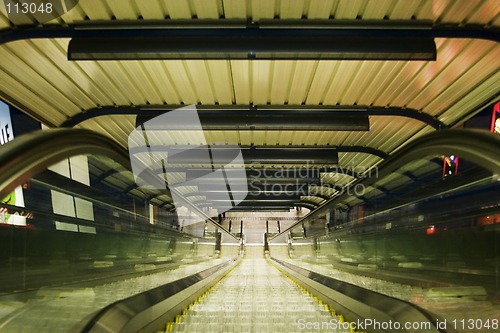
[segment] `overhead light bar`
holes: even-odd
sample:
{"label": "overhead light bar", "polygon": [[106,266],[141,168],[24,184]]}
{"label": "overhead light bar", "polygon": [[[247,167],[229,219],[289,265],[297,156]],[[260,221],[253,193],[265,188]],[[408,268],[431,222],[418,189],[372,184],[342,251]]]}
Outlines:
{"label": "overhead light bar", "polygon": [[294,206],[271,206],[267,207],[257,206],[236,206],[230,209],[230,211],[235,212],[235,211],[240,212],[261,212],[265,211],[280,212],[289,212],[292,208]]}
{"label": "overhead light bar", "polygon": [[[261,110],[198,110],[198,114],[203,130],[210,130],[292,130],[323,131],[369,131],[370,127],[369,114],[365,110],[332,112],[328,110],[269,110],[261,107]],[[155,115],[139,114],[136,119],[136,127],[137,127],[152,119]],[[184,124],[181,127],[176,125],[175,130],[192,130],[195,128],[190,124]]]}
{"label": "overhead light bar", "polygon": [[[335,148],[294,147],[282,146],[273,146],[269,147],[248,147],[240,149],[242,153],[245,163],[280,164],[298,164],[302,163],[307,164],[338,164],[338,150]],[[166,152],[175,157],[168,161],[173,167],[177,164],[181,165],[190,164],[203,164],[207,162],[202,158],[207,151],[206,147],[190,146],[171,146],[167,147],[161,146],[149,146],[147,150],[154,153],[159,152]],[[212,156],[211,160],[213,164],[225,164],[227,160],[227,156],[232,153],[233,148],[222,145],[218,146],[212,145],[210,148],[212,152],[217,151],[217,153]],[[143,152],[140,149],[130,149],[130,152],[134,154]],[[212,172],[209,168],[206,173]]]}
{"label": "overhead light bar", "polygon": [[151,37],[146,36],[129,38],[125,37],[75,37],[70,41],[68,49],[68,60],[128,60],[211,59],[288,60],[436,60],[436,46],[433,38],[421,38],[357,36],[339,36],[320,29],[281,29],[277,32],[272,29],[210,29],[204,34],[198,31],[198,35],[171,31],[171,36]]}

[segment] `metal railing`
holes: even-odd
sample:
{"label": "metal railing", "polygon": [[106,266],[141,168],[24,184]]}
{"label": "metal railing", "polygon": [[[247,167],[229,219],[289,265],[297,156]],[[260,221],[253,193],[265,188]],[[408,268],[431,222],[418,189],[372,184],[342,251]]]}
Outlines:
{"label": "metal railing", "polygon": [[[452,129],[450,130],[436,132],[423,136],[409,143],[383,161],[378,167],[378,172],[370,177],[360,179],[350,185],[353,188],[359,184],[364,186],[365,188],[374,184],[379,180],[392,173],[408,163],[420,158],[424,158],[430,155],[455,155],[470,161],[492,172],[497,175],[500,175],[500,135],[483,130],[467,129]],[[344,191],[344,193],[327,201],[293,225],[274,236],[270,240],[287,233],[305,222],[316,219],[320,216],[324,216],[328,210],[334,208],[338,203],[347,198],[352,191]]]}
{"label": "metal railing", "polygon": [[[131,170],[130,160],[127,151],[117,143],[104,135],[89,130],[72,128],[70,129],[54,129],[39,131],[23,135],[4,145],[0,146],[0,198],[5,197],[17,187],[29,181],[35,176],[61,160],[78,155],[99,155],[107,157],[120,164],[128,170]],[[199,216],[203,217],[217,228],[232,238],[237,239],[236,237],[197,207],[193,205],[187,200],[182,201]],[[152,174],[145,176],[158,177]],[[170,189],[171,193],[176,189]]]}

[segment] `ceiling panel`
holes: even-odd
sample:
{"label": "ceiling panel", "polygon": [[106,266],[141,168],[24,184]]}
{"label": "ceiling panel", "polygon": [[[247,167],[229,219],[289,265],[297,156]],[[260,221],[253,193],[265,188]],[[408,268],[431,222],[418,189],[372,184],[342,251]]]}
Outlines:
{"label": "ceiling panel", "polygon": [[336,0],[310,0],[309,5],[307,12],[307,18],[312,19],[329,19],[331,14],[334,9],[334,7],[338,1]]}
{"label": "ceiling panel", "polygon": [[[317,106],[322,105],[367,106],[411,108],[437,117],[446,124],[452,124],[469,116],[484,104],[497,99],[500,83],[500,47],[496,42],[481,40],[436,38],[437,61],[375,61],[291,60],[284,61],[212,60],[125,61],[67,61],[68,38],[13,42],[0,46],[0,96],[50,126],[57,127],[69,118],[87,110],[104,106],[189,105],[258,105]],[[313,19],[334,20],[348,19],[363,24],[363,20],[406,20],[409,24],[430,19],[435,25],[449,23],[464,24],[472,23],[487,26],[500,24],[500,2],[496,0],[417,0],[413,1],[397,0],[293,0],[289,1],[267,0],[244,1],[240,0],[81,0],[74,10],[46,24],[101,23],[107,21],[145,22],[149,20],[212,19],[222,23],[230,19],[259,20]],[[435,129],[418,121],[401,117],[372,116],[370,132],[300,131],[207,131],[206,136],[209,143],[237,143],[241,145],[322,146],[362,146],[375,148],[387,153],[392,153],[408,142]],[[85,121],[78,126],[103,133],[126,147],[127,137],[136,124],[134,116],[106,116]],[[367,168],[379,164],[382,158],[364,153],[339,153],[339,165],[353,168],[362,166]],[[173,132],[155,139],[182,144],[199,144],[202,140],[188,132]],[[354,180],[351,176],[330,174],[322,177],[333,184],[346,185]],[[0,29],[11,26],[0,0]],[[26,24],[37,23],[28,18]]]}
{"label": "ceiling panel", "polygon": [[[78,5],[61,18],[52,20],[49,24],[72,23],[84,20],[129,20],[142,19],[146,20],[177,19],[244,19],[249,18],[256,21],[275,18],[284,19],[298,19],[302,18],[317,19],[390,19],[394,20],[427,19],[442,23],[463,23],[498,24],[498,18],[499,5],[497,0],[452,0],[440,1],[428,0],[400,1],[384,0],[371,1],[363,0],[292,0],[288,1],[262,0],[245,1],[240,0],[125,0],[80,0]],[[0,4],[0,28],[10,26],[4,6]],[[26,19],[25,24],[33,24],[37,22],[32,19]]]}

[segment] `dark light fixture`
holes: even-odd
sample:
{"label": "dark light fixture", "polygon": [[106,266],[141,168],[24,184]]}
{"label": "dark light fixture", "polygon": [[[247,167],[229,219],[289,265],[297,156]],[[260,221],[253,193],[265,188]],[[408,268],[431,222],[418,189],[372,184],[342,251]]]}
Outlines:
{"label": "dark light fixture", "polygon": [[[265,146],[261,147],[249,147],[239,148],[246,163],[279,164],[296,164],[300,163],[317,164],[330,164],[334,165],[338,164],[338,152],[337,148],[325,147],[318,148],[314,147]],[[203,157],[207,154],[207,147],[189,146],[148,146],[148,152],[167,152],[175,157],[168,162],[171,164],[205,164],[206,160]],[[210,146],[212,153],[211,160],[213,164],[220,164],[227,163],[227,156],[234,154],[234,148],[222,145],[218,146]],[[129,149],[131,153],[135,154],[143,152],[142,147]],[[212,172],[208,168],[206,172]]]}
{"label": "dark light fixture", "polygon": [[[370,127],[369,115],[367,111],[362,110],[352,111],[307,110],[308,109],[286,110],[278,110],[262,108],[258,110],[197,110],[200,122],[204,130],[284,130],[330,131],[369,131]],[[137,116],[136,121],[136,127],[137,127],[154,118],[157,114],[149,115],[146,112]],[[162,128],[168,130],[193,130],[192,124],[184,124],[182,128],[177,124],[171,128]]]}
{"label": "dark light fixture", "polygon": [[436,60],[436,46],[433,38],[396,36],[350,36],[334,34],[330,30],[312,29],[211,29],[207,32],[194,31],[186,32],[173,29],[168,35],[132,37],[125,36],[115,37],[74,37],[68,45],[68,60],[154,60],[177,59],[245,59],[268,60],[396,60]]}

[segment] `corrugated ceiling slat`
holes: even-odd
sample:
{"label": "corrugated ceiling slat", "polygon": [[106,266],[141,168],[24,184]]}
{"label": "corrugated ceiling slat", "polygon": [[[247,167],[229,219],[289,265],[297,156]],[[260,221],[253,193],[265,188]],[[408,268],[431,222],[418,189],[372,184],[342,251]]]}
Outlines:
{"label": "corrugated ceiling slat", "polygon": [[223,131],[208,131],[210,132],[205,132],[205,137],[207,141],[208,144],[219,144],[228,141],[225,141],[225,135]]}
{"label": "corrugated ceiling slat", "polygon": [[405,106],[397,100],[405,97],[404,92],[408,89],[414,90],[415,89],[421,89],[424,85],[422,84],[418,87],[416,87],[411,83],[415,80],[420,78],[418,74],[419,74],[427,63],[423,61],[414,61],[405,63],[398,74],[390,84],[386,86],[380,98],[376,101],[376,105],[394,105]]}
{"label": "corrugated ceiling slat", "polygon": [[421,1],[416,0],[418,1],[410,1],[400,2],[402,1],[396,2],[396,3],[390,15],[390,19],[403,20],[410,20],[416,11],[421,5]]}
{"label": "corrugated ceiling slat", "polygon": [[266,136],[266,144],[269,145],[280,145],[281,139],[280,140],[282,131],[267,131]]}
{"label": "corrugated ceiling slat", "polygon": [[293,136],[293,132],[291,131],[280,131],[278,134],[278,139],[274,142],[272,143],[276,144],[287,145],[291,144],[291,141]]}
{"label": "corrugated ceiling slat", "polygon": [[99,119],[92,119],[79,127],[90,129],[96,131],[109,137],[116,141],[124,147],[128,147],[128,136],[131,132],[129,130],[120,126],[115,120],[112,116],[106,116]]}
{"label": "corrugated ceiling slat", "polygon": [[500,81],[500,72],[497,72],[490,77],[482,82],[474,91],[474,93],[470,93],[465,96],[459,101],[449,108],[445,114],[445,115],[438,117],[443,121],[447,123],[451,123],[460,119],[461,119],[464,114],[467,110],[472,110],[486,101],[488,101],[490,97],[498,94],[498,89]]}
{"label": "corrugated ceiling slat", "polygon": [[125,0],[107,0],[106,2],[113,12],[113,15],[119,20],[136,20],[139,14],[135,5],[135,1]]}
{"label": "corrugated ceiling slat", "polygon": [[386,61],[380,63],[380,67],[377,72],[378,73],[373,73],[371,80],[367,80],[369,84],[361,93],[359,99],[359,104],[370,105],[378,105],[385,106],[389,103],[378,101],[381,97],[385,87],[391,83],[398,74],[405,63],[401,61],[395,62],[390,62]]}
{"label": "corrugated ceiling slat", "polygon": [[197,97],[197,101],[199,101],[203,104],[213,105],[215,103],[214,88],[210,80],[205,61],[186,61],[185,64],[187,69],[187,73],[190,78],[190,82],[192,82],[192,86],[196,92]]}
{"label": "corrugated ceiling slat", "polygon": [[11,76],[3,70],[0,63],[0,88],[2,92],[12,98],[14,105],[16,105],[15,101],[21,101],[21,105],[30,109],[31,110],[44,110],[44,113],[38,115],[38,119],[45,122],[49,125],[57,125],[68,118],[52,105],[50,104],[38,94],[25,86],[15,77]]}
{"label": "corrugated ceiling slat", "polygon": [[310,0],[310,2],[308,10],[308,16],[307,14],[308,19],[326,19],[330,18],[331,13],[337,1],[335,0]]}
{"label": "corrugated ceiling slat", "polygon": [[77,64],[89,77],[87,84],[81,86],[90,94],[93,94],[97,92],[105,94],[113,102],[108,105],[115,103],[118,105],[127,105],[131,103],[124,91],[117,86],[112,80],[102,69],[97,62],[81,62]]}
{"label": "corrugated ceiling slat", "polygon": [[2,29],[10,27],[10,22],[7,16],[7,14],[4,7],[2,6],[0,6],[0,29]]}
{"label": "corrugated ceiling slat", "polygon": [[433,128],[427,126],[420,130],[416,133],[414,135],[410,135],[407,139],[407,141],[402,143],[395,147],[393,151],[392,150],[392,154],[396,153],[399,150],[412,140],[414,140],[424,135],[431,133],[435,131]]}
{"label": "corrugated ceiling slat", "polygon": [[[32,67],[32,64],[28,64],[24,61],[29,60],[24,57],[32,58],[34,55],[30,53],[21,54],[12,52],[10,47],[0,48],[0,58],[11,66],[8,66],[16,70],[16,77],[18,74],[22,78],[37,82],[36,83],[36,88],[35,93],[43,96],[51,104],[58,107],[65,115],[71,115],[79,112],[80,108],[75,104],[77,101],[73,102],[52,84],[49,80],[53,79],[53,76],[44,77]],[[26,41],[19,41],[21,42],[16,42],[17,46],[26,49]],[[19,58],[21,56],[24,58]]]}
{"label": "corrugated ceiling slat", "polygon": [[481,4],[482,0],[471,0],[464,2],[459,2],[451,3],[449,9],[447,10],[445,15],[443,15],[442,20],[447,22],[456,23],[460,23],[466,19],[470,14],[477,6]]}
{"label": "corrugated ceiling slat", "polygon": [[188,19],[192,18],[192,10],[190,6],[189,0],[178,0],[174,1],[166,0],[161,0],[166,9],[167,9],[168,13],[167,15],[172,19]]}
{"label": "corrugated ceiling slat", "polygon": [[349,135],[350,133],[346,131],[338,132],[331,131],[330,133],[331,133],[330,139],[326,142],[331,145],[344,145],[345,141]]}
{"label": "corrugated ceiling slat", "polygon": [[132,89],[137,90],[146,101],[147,103],[154,104],[162,104],[163,100],[161,96],[161,92],[157,90],[162,88],[161,86],[157,86],[152,83],[152,79],[147,74],[143,62],[137,61],[128,61],[123,64],[123,68],[127,75],[130,79],[133,85]]}
{"label": "corrugated ceiling slat", "polygon": [[346,92],[340,101],[342,105],[369,104],[372,102],[371,101],[367,101],[361,98],[366,90],[368,85],[376,81],[379,77],[379,73],[382,66],[384,62],[371,62],[365,61],[360,63],[360,66],[353,76],[353,79],[350,85],[346,88]]}
{"label": "corrugated ceiling slat", "polygon": [[335,184],[340,186],[344,186],[354,181],[356,179],[350,176],[338,173],[327,173],[321,175],[321,182],[328,184]]}
{"label": "corrugated ceiling slat", "polygon": [[266,145],[267,141],[266,139],[267,133],[264,131],[252,131],[253,144],[259,146],[261,146]]}
{"label": "corrugated ceiling slat", "polygon": [[288,1],[281,1],[280,6],[280,18],[283,19],[298,19],[302,18],[305,3],[309,2],[305,0],[290,0]]}
{"label": "corrugated ceiling slat", "polygon": [[[472,64],[467,60],[474,61],[474,57],[467,56],[468,60],[462,58],[462,51],[466,48],[470,46],[470,40],[460,39],[455,39],[447,42],[440,51],[440,56],[436,62],[431,62],[427,64],[419,82],[420,89],[416,91],[411,91],[407,87],[407,91],[404,94],[404,99],[397,100],[398,103],[417,109],[420,109],[431,101],[444,89],[456,80],[462,72],[466,70],[468,65]],[[457,62],[452,62],[453,57],[457,59]],[[462,63],[463,60],[467,63]]]}
{"label": "corrugated ceiling slat", "polygon": [[291,82],[292,70],[294,66],[294,61],[284,61],[274,62],[274,68],[272,78],[273,80],[271,86],[270,98],[272,104],[283,104],[287,102],[287,98],[289,94]]}
{"label": "corrugated ceiling slat", "polygon": [[269,99],[270,84],[272,81],[271,77],[272,69],[272,61],[258,61],[252,63],[252,100],[254,104],[260,105],[264,105],[268,103]]}
{"label": "corrugated ceiling slat", "polygon": [[[488,72],[494,72],[498,67],[497,61],[500,56],[500,48],[496,47],[495,43],[470,43],[468,46],[469,52],[458,55],[456,61],[450,62],[450,65],[431,83],[416,95],[415,100],[408,104],[412,107],[419,109],[423,109],[430,114],[435,115],[436,110],[445,110],[452,105],[462,96],[478,84],[483,76]],[[483,75],[477,75],[483,71]]]}
{"label": "corrugated ceiling slat", "polygon": [[175,86],[165,67],[163,62],[144,62],[144,65],[151,79],[159,90],[163,100],[169,104],[180,104],[180,99]]}
{"label": "corrugated ceiling slat", "polygon": [[[356,70],[360,65],[361,61],[349,61],[347,62],[340,62],[340,64],[334,75],[335,75],[327,92],[324,99],[323,104],[334,105],[341,102],[342,97],[347,93],[347,88],[351,83]],[[358,93],[356,90],[350,93]]]}
{"label": "corrugated ceiling slat", "polygon": [[295,131],[294,134],[293,138],[291,142],[292,145],[297,146],[303,144],[305,141],[306,143],[306,139],[308,132],[306,131]]}
{"label": "corrugated ceiling slat", "polygon": [[492,26],[496,26],[496,27],[500,26],[500,15],[499,15],[493,19],[492,22]]}
{"label": "corrugated ceiling slat", "polygon": [[[363,19],[383,19],[387,14],[389,10],[389,9],[394,1],[390,0],[379,0],[377,1],[368,1],[365,10],[363,14]],[[415,2],[417,1],[412,1]]]}
{"label": "corrugated ceiling slat", "polygon": [[57,18],[46,23],[49,24],[71,24],[74,22],[82,21],[86,19],[87,14],[85,12],[81,7],[77,5],[71,10],[62,15],[60,18]]}
{"label": "corrugated ceiling slat", "polygon": [[[66,61],[67,39],[12,43],[0,47],[0,90],[7,98],[19,100],[19,105],[31,109],[48,123],[57,125],[80,111],[101,105],[124,105],[200,103],[210,105],[252,104],[325,105],[387,105],[420,109],[431,115],[439,115],[443,122],[452,123],[497,94],[500,81],[498,62],[500,50],[496,43],[484,41],[437,39],[438,57],[437,62],[327,61],[151,61],[70,62]],[[141,16],[145,20],[211,18],[251,18],[255,20],[278,17],[282,19],[318,18],[355,19],[431,19],[438,23],[499,23],[500,3],[496,0],[474,0],[442,1],[422,0],[410,1],[384,0],[378,1],[356,0],[294,0],[290,1],[262,0],[181,0],[177,1],[159,0],[82,0],[76,9],[49,24],[71,23],[85,19],[94,20],[134,20]],[[299,131],[211,131],[206,133],[209,143],[233,142],[243,145],[344,145],[367,146],[390,152],[407,142],[435,130],[418,121],[399,117],[371,117],[371,132]],[[107,116],[86,121],[80,127],[89,128],[110,136],[126,147],[127,138],[135,123],[135,116]],[[364,153],[341,153],[338,158],[341,165],[370,167],[381,162],[379,157]],[[201,139],[188,131],[151,134],[153,139],[172,144],[199,144]],[[354,180],[346,175],[327,176],[332,183],[347,184]],[[0,15],[0,28],[10,25],[4,14]]]}
{"label": "corrugated ceiling slat", "polygon": [[273,19],[275,14],[276,1],[274,0],[254,0],[250,2],[251,6],[252,14],[252,18],[255,22],[261,19]]}
{"label": "corrugated ceiling slat", "polygon": [[400,143],[391,138],[398,137],[403,138],[406,140],[410,139],[412,135],[418,132],[420,128],[424,128],[424,125],[420,125],[420,127],[416,127],[419,126],[409,121],[402,125],[397,129],[392,131],[392,136],[379,146],[379,150],[380,149],[386,152],[391,153],[397,148],[399,147]]}
{"label": "corrugated ceiling slat", "polygon": [[193,0],[193,3],[197,18],[202,19],[217,19],[219,18],[221,13],[219,11],[219,0]]}
{"label": "corrugated ceiling slat", "polygon": [[365,0],[340,0],[334,16],[335,16],[336,19],[356,19],[356,18],[362,11],[362,9],[365,4]]}
{"label": "corrugated ceiling slat", "polygon": [[188,75],[186,70],[184,66],[184,61],[178,60],[173,60],[169,61],[165,61],[164,65],[168,72],[171,79],[172,84],[176,87],[176,90],[180,97],[181,101],[186,104],[196,104],[197,102],[195,91],[194,91]]}
{"label": "corrugated ceiling slat", "polygon": [[294,71],[291,83],[288,99],[289,104],[299,105],[303,103],[306,99],[307,94],[309,90],[310,85],[317,67],[318,61],[296,61],[294,65]]}
{"label": "corrugated ceiling slat", "polygon": [[[433,20],[439,22],[443,22],[442,17],[446,15],[446,12],[449,7],[453,4],[454,0],[446,0],[438,1],[428,0],[431,5],[431,16],[430,16]],[[469,0],[464,0],[467,1]]]}
{"label": "corrugated ceiling slat", "polygon": [[418,9],[416,10],[415,15],[416,19],[421,20],[433,20],[434,18],[433,9],[433,5],[432,0],[420,0],[420,5]]}
{"label": "corrugated ceiling slat", "polygon": [[477,9],[473,13],[473,14],[468,17],[467,22],[476,24],[483,23],[488,23],[496,17],[500,20],[500,15],[497,14],[500,13],[500,1],[494,0],[488,0],[482,2]]}
{"label": "corrugated ceiling slat", "polygon": [[253,131],[242,131],[240,132],[239,133],[240,137],[240,141],[239,144],[244,145],[251,145],[253,141]]}
{"label": "corrugated ceiling slat", "polygon": [[[72,74],[78,75],[75,71],[69,70],[68,66],[64,66],[67,62],[65,56],[51,40],[47,41],[35,40],[21,43],[20,48],[26,51],[17,55],[27,63],[36,63],[37,65],[35,69],[40,75],[44,77],[69,100],[74,101],[80,109],[87,109],[92,107],[97,103],[87,93],[87,92],[74,83],[75,78]],[[82,84],[86,81],[80,78],[79,82]],[[59,67],[60,63],[63,66],[62,71]],[[32,52],[25,52],[29,49],[32,49]],[[47,55],[42,57],[40,54]]]}
{"label": "corrugated ceiling slat", "polygon": [[86,15],[91,20],[108,20],[114,15],[113,13],[105,1],[97,0],[87,0],[79,2],[79,6],[83,9]]}
{"label": "corrugated ceiling slat", "polygon": [[251,79],[250,74],[250,61],[239,61],[230,61],[231,65],[231,74],[232,74],[234,90],[236,102],[238,104],[249,104],[250,100],[250,83]]}
{"label": "corrugated ceiling slat", "polygon": [[[223,142],[227,143],[230,145],[238,145],[239,143],[239,132],[237,131],[223,131],[224,136],[224,140]],[[220,142],[219,143],[220,145]]]}
{"label": "corrugated ceiling slat", "polygon": [[[16,25],[29,25],[38,24],[38,22],[30,15],[16,15]],[[5,27],[9,27],[11,25],[4,4],[1,4],[0,6],[2,14],[3,18],[5,19],[1,20],[5,22]]]}
{"label": "corrugated ceiling slat", "polygon": [[[372,139],[378,135],[380,135],[379,130],[376,126],[372,124],[371,127],[371,134],[368,132],[350,132],[343,140],[340,144],[343,146],[353,146],[357,145],[375,147],[371,142]],[[335,144],[339,144],[337,143],[332,143]]]}
{"label": "corrugated ceiling slat", "polygon": [[[400,1],[382,0],[378,1],[356,0],[295,0],[291,1],[259,0],[250,1],[236,0],[150,0],[146,1],[122,0],[80,0],[80,4],[64,15],[61,19],[53,20],[48,24],[57,24],[64,22],[70,24],[83,20],[87,17],[91,20],[108,20],[113,17],[124,20],[137,19],[140,15],[144,19],[152,19],[159,20],[164,18],[179,19],[199,18],[204,19],[216,19],[222,16],[230,19],[237,18],[242,19],[250,17],[254,20],[274,18],[276,16],[282,19],[299,18],[303,16],[312,19],[328,19],[331,15],[337,19],[354,19],[358,17],[365,19],[382,19],[387,16],[391,19],[429,19],[440,22],[453,23],[465,23],[469,22],[485,24],[495,19],[494,24],[498,24],[498,0],[480,0],[434,1],[430,0]],[[9,23],[4,13],[0,19],[0,27],[8,27]],[[35,23],[31,18],[25,17],[25,24],[31,24]]]}
{"label": "corrugated ceiling slat", "polygon": [[209,72],[209,77],[211,81],[212,86],[215,93],[215,99],[219,104],[224,105],[229,105],[234,103],[233,97],[234,97],[232,78],[229,66],[229,62],[222,60],[215,60],[213,61],[208,61],[207,64]]}
{"label": "corrugated ceiling slat", "polygon": [[[33,44],[37,45],[58,68],[63,73],[71,80],[74,85],[75,86],[69,85],[68,89],[81,91],[94,101],[94,104],[103,105],[112,105],[114,101],[109,96],[104,93],[107,87],[99,87],[92,89],[93,84],[89,80],[89,75],[92,71],[87,71],[82,68],[80,63],[66,61],[66,56],[67,40],[52,40],[48,41],[38,40],[32,40]],[[59,43],[60,41],[64,41],[64,43]]]}
{"label": "corrugated ceiling slat", "polygon": [[225,18],[230,19],[242,19],[247,18],[247,1],[245,0],[244,1],[240,0],[223,0],[223,5]]}
{"label": "corrugated ceiling slat", "polygon": [[165,18],[165,14],[164,10],[161,5],[160,1],[155,0],[153,1],[149,0],[151,1],[137,1],[136,4],[140,14],[145,20],[160,20]]}
{"label": "corrugated ceiling slat", "polygon": [[319,61],[318,66],[311,84],[306,100],[306,104],[315,105],[319,104],[324,102],[325,94],[327,88],[331,85],[340,62],[336,61]]}
{"label": "corrugated ceiling slat", "polygon": [[135,104],[143,105],[147,102],[145,97],[140,94],[137,87],[137,83],[132,82],[130,77],[126,73],[122,67],[127,65],[123,62],[117,61],[98,61],[99,66],[110,79],[114,84],[130,101],[130,103]]}

